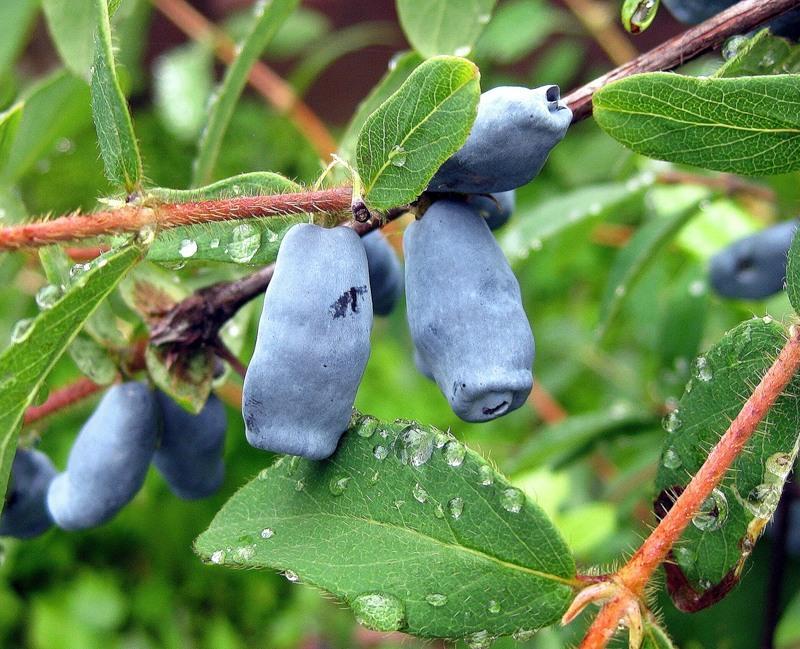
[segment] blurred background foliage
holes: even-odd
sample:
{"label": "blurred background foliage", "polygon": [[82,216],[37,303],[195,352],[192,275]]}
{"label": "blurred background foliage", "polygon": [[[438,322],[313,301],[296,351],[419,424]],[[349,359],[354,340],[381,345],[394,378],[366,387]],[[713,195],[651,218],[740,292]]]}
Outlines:
{"label": "blurred background foliage", "polygon": [[[456,419],[434,385],[414,371],[403,308],[375,324],[371,359],[356,403],[360,409],[383,418],[408,417],[450,429],[491,460],[549,512],[584,566],[609,565],[630,553],[649,530],[653,480],[664,434],[660,420],[689,377],[693,357],[741,320],[756,314],[786,320],[792,312],[784,294],[763,303],[724,301],[708,293],[705,275],[708,257],[733,239],[800,212],[800,174],[757,180],[762,192],[745,189],[728,195],[669,181],[676,172],[700,173],[646,160],[621,148],[588,120],[572,129],[537,180],[519,192],[519,212],[499,236],[518,274],[537,343],[536,378],[557,403],[541,401],[485,425],[468,425]],[[202,564],[191,551],[192,541],[233,492],[271,460],[246,444],[240,414],[231,406],[226,458],[228,473],[222,492],[204,502],[179,502],[152,470],[143,491],[113,522],[89,532],[69,534],[55,529],[31,542],[2,541],[0,552],[0,646],[39,649],[262,648],[266,649],[424,646],[407,637],[376,634],[357,628],[349,611],[312,589],[265,572],[237,571]],[[0,110],[19,97],[31,96],[10,159],[0,177],[0,215],[6,224],[31,215],[93,209],[108,190],[98,153],[85,81],[61,68],[36,0],[13,0],[0,5]],[[150,181],[161,186],[186,187],[208,97],[221,72],[208,43],[189,42],[146,0],[125,0],[115,18],[117,54]],[[293,84],[336,133],[342,133],[357,105],[384,72],[394,54],[406,48],[391,0],[308,0],[284,27],[263,58]],[[560,84],[566,91],[613,65],[569,8],[553,0],[502,0],[475,49],[484,89],[501,84]],[[759,545],[741,585],[722,603],[697,615],[679,614],[665,597],[659,605],[677,645],[686,649],[748,649],[759,646],[777,553],[768,534]],[[236,110],[217,169],[218,177],[254,170],[275,170],[301,182],[313,182],[321,170],[316,153],[289,121],[249,92]],[[597,341],[598,310],[615,257],[636,227],[695,201],[697,206],[687,225],[647,266],[602,342]],[[15,321],[37,313],[33,295],[46,282],[34,255],[0,256],[0,339],[8,340]],[[63,467],[73,436],[94,405],[90,401],[26,429],[22,439],[38,445]],[[800,647],[800,556],[783,566],[777,648]],[[203,0],[194,6],[234,36],[242,31],[248,0]],[[204,265],[170,271],[190,287],[241,274],[240,267]],[[566,630],[550,629],[521,645],[539,649],[565,647],[579,638],[581,622]],[[643,51],[681,29],[663,11],[653,28],[630,45]],[[259,303],[237,322],[244,361],[253,345]],[[80,375],[66,355],[47,382],[52,390]],[[720,64],[714,55],[692,65],[698,73]],[[400,249],[402,223],[388,227],[390,240]],[[596,2],[615,16],[616,1]],[[508,638],[497,647],[517,646]],[[559,222],[556,234],[545,226]]]}

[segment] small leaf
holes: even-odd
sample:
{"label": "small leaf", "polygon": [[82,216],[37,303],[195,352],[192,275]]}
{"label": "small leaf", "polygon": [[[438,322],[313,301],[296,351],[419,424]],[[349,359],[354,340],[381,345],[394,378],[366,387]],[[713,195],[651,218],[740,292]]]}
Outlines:
{"label": "small leaf", "polygon": [[93,37],[96,27],[96,22],[92,0],[73,0],[69,2],[62,0],[41,0],[48,30],[51,36],[61,59],[69,70],[76,75],[86,79],[93,60]]}
{"label": "small leaf", "polygon": [[118,81],[113,51],[109,15],[109,8],[107,0],[93,0],[97,30],[94,37],[94,55],[91,79],[92,108],[100,149],[108,179],[130,193],[138,188],[142,179],[142,163],[127,104]]}
{"label": "small leaf", "polygon": [[697,214],[698,202],[692,202],[689,206],[685,206],[668,214],[658,216],[638,229],[636,233],[618,255],[611,270],[600,308],[599,323],[595,333],[598,339],[604,338],[621,307],[623,302],[646,269],[650,266],[656,255],[689,220]]}
{"label": "small leaf", "polygon": [[451,57],[436,57],[425,62],[415,69],[398,90],[370,115],[359,134],[356,146],[356,158],[357,168],[363,182],[367,203],[377,209],[388,209],[414,200],[425,188],[442,163],[464,144],[475,119],[480,92],[478,68],[468,60]]}
{"label": "small leaf", "polygon": [[611,214],[618,214],[620,210],[629,205],[639,205],[646,190],[653,185],[655,178],[652,174],[643,174],[624,183],[612,183],[583,187],[548,200],[529,209],[518,212],[499,236],[501,246],[511,262],[526,258],[532,252],[540,250],[547,241],[570,228],[594,219],[600,219]]}
{"label": "small leaf", "polygon": [[621,12],[621,17],[623,25],[628,33],[637,34],[643,32],[648,28],[655,18],[659,8],[660,0],[624,0]]}
{"label": "small leaf", "polygon": [[[800,377],[796,376],[765,416],[758,428],[703,508],[694,518],[665,564],[668,592],[678,607],[685,611],[697,611],[718,601],[736,585],[754,545],[772,516],[797,455],[798,435],[800,428]],[[729,332],[706,354],[695,359],[690,380],[676,410],[666,417],[663,425],[667,431],[656,481],[656,512],[661,518],[706,459],[710,450],[719,440],[776,357],[786,341],[786,330],[768,318],[756,318],[744,322]]]}
{"label": "small leaf", "polygon": [[261,0],[254,5],[249,31],[237,47],[238,55],[228,68],[220,85],[212,94],[207,109],[208,117],[200,139],[197,155],[194,162],[193,181],[194,186],[206,184],[211,180],[213,172],[222,144],[224,136],[238,100],[246,84],[249,71],[261,55],[283,23],[298,5],[299,0]]}
{"label": "small leaf", "polygon": [[13,142],[17,132],[23,113],[24,103],[20,102],[15,104],[5,111],[0,113],[0,168],[7,163]]}
{"label": "small leaf", "polygon": [[369,116],[391,95],[398,90],[412,72],[422,63],[423,59],[415,52],[406,52],[395,55],[391,61],[387,72],[359,105],[344,134],[341,139],[339,150],[341,156],[350,161],[360,131]]}
{"label": "small leaf", "polygon": [[208,561],[239,567],[270,567],[329,591],[352,606],[360,623],[384,630],[401,630],[423,637],[458,638],[481,632],[491,637],[551,624],[565,611],[573,595],[575,568],[570,552],[544,513],[478,456],[447,434],[413,422],[382,423],[370,417],[360,417],[342,439],[334,457],[321,463],[284,457],[239,491],[223,508],[196,542],[196,551]]}
{"label": "small leaf", "polygon": [[793,44],[785,39],[772,35],[768,29],[764,29],[750,39],[744,36],[733,37],[732,41],[736,47],[735,52],[731,52],[732,45],[727,45],[724,53],[730,56],[726,63],[713,76],[720,78],[727,78],[775,74],[800,73],[800,46]]}
{"label": "small leaf", "polygon": [[151,345],[147,347],[145,354],[146,365],[151,378],[158,388],[183,407],[194,414],[199,413],[205,404],[211,391],[214,371],[214,353],[207,349],[199,349],[171,356],[168,349],[157,348]]}
{"label": "small leaf", "polygon": [[795,232],[788,255],[786,278],[786,284],[788,296],[791,304],[796,313],[800,314],[800,227]]}
{"label": "small leaf", "polygon": [[650,619],[645,621],[643,632],[643,641],[640,649],[675,649],[675,646],[664,630],[660,627],[656,621]]}
{"label": "small leaf", "polygon": [[610,84],[596,93],[593,99],[595,121],[610,135],[635,152],[658,159],[750,176],[782,174],[800,169],[800,84],[797,75],[777,75],[730,79],[681,76],[673,73],[649,73],[632,76]]}
{"label": "small leaf", "polygon": [[[295,224],[309,221],[307,216],[300,214],[268,218],[224,221],[172,228],[160,232],[148,252],[148,260],[164,263],[182,263],[188,261],[213,261],[256,265],[271,263],[276,257],[284,233]],[[179,203],[223,198],[297,192],[300,186],[278,174],[267,172],[255,172],[232,177],[205,187],[192,190],[177,190],[158,188],[146,190],[149,197],[160,202]]]}
{"label": "small leaf", "polygon": [[111,292],[123,276],[139,261],[142,251],[133,245],[108,253],[83,274],[51,308],[43,311],[30,323],[17,328],[18,339],[0,355],[0,502],[5,491],[16,447],[18,433],[26,409],[34,400],[50,371],[96,308]]}
{"label": "small leaf", "polygon": [[467,56],[484,28],[489,22],[497,0],[397,0],[397,9],[401,25],[412,46],[425,57],[431,57],[442,54],[446,55]]}

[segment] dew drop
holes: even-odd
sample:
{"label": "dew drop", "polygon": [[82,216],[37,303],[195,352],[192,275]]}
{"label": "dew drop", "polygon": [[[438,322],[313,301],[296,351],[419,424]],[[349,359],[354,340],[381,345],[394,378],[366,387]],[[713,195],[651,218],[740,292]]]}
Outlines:
{"label": "dew drop", "polygon": [[694,376],[701,381],[708,382],[713,378],[713,372],[705,356],[700,356],[695,360],[694,369]]}
{"label": "dew drop", "polygon": [[407,158],[405,150],[401,145],[397,145],[389,152],[389,160],[392,165],[396,167],[403,167],[406,163]]}
{"label": "dew drop", "polygon": [[462,465],[466,454],[466,449],[462,444],[455,440],[453,440],[444,445],[444,454],[447,464],[453,467],[458,467]]}
{"label": "dew drop", "polygon": [[444,519],[445,517],[444,509],[441,504],[437,503],[435,508],[434,509],[434,514],[435,518],[440,519]]}
{"label": "dew drop", "polygon": [[762,483],[753,488],[743,502],[744,507],[756,518],[765,519],[770,518],[777,508],[780,498],[781,490],[779,485],[767,483]]}
{"label": "dew drop", "polygon": [[626,287],[623,285],[619,285],[615,287],[614,291],[614,295],[619,298],[624,297],[627,291]]}
{"label": "dew drop", "polygon": [[512,637],[515,641],[520,642],[525,642],[531,640],[536,635],[537,631],[536,629],[523,629],[521,628],[512,633]]}
{"label": "dew drop", "polygon": [[412,494],[415,500],[420,503],[425,503],[428,499],[428,492],[418,483],[416,483],[412,490]]}
{"label": "dew drop", "polygon": [[667,414],[662,421],[662,425],[665,431],[669,433],[673,433],[677,432],[680,428],[682,424],[678,410],[674,410]]}
{"label": "dew drop", "polygon": [[405,625],[405,609],[403,603],[393,595],[379,592],[363,593],[356,597],[351,604],[357,622],[361,625],[373,630],[387,632],[399,630]]}
{"label": "dew drop", "polygon": [[19,343],[25,340],[29,336],[32,331],[34,322],[34,318],[28,318],[17,321],[13,327],[11,334],[11,343]]}
{"label": "dew drop", "polygon": [[35,300],[38,307],[42,310],[47,310],[53,307],[58,300],[63,296],[64,292],[63,287],[50,284],[42,287],[36,294]]}
{"label": "dew drop", "polygon": [[682,465],[682,461],[680,456],[674,448],[670,447],[664,451],[662,458],[662,463],[665,468],[670,469],[679,469]]}
{"label": "dew drop", "polygon": [[425,598],[427,603],[436,608],[442,607],[447,603],[448,599],[445,594],[437,593],[432,593],[425,596]]}
{"label": "dew drop", "polygon": [[271,539],[275,534],[274,530],[271,528],[265,528],[261,530],[260,535],[261,538],[266,540],[267,539]]}
{"label": "dew drop", "polygon": [[493,643],[494,639],[485,629],[474,633],[468,636],[464,639],[469,649],[489,649]]}
{"label": "dew drop", "polygon": [[185,259],[191,257],[197,253],[198,247],[196,241],[189,239],[183,239],[180,243],[178,252],[181,257]]}
{"label": "dew drop", "polygon": [[252,559],[255,555],[255,546],[243,546],[236,549],[235,556],[236,560],[241,561],[248,561]]}
{"label": "dew drop", "polygon": [[298,479],[295,485],[295,490],[299,492],[299,491],[303,491],[305,488],[305,484],[304,480],[300,479],[299,481]]}
{"label": "dew drop", "polygon": [[329,483],[329,489],[330,493],[334,496],[339,496],[344,493],[351,478],[348,476],[341,477],[333,477]]}
{"label": "dew drop", "polygon": [[461,516],[463,512],[464,506],[464,500],[460,497],[454,497],[447,502],[447,507],[449,514],[454,520],[458,520]]}
{"label": "dew drop", "polygon": [[483,486],[491,486],[494,482],[494,472],[492,468],[488,465],[484,464],[479,467],[479,484]]}
{"label": "dew drop", "polygon": [[724,494],[719,489],[714,489],[709,497],[705,500],[692,520],[693,525],[702,531],[715,531],[721,528],[727,519],[729,510],[727,500]]}
{"label": "dew drop", "polygon": [[389,448],[385,446],[381,445],[374,446],[373,453],[374,457],[380,460],[384,460],[389,454]]}
{"label": "dew drop", "polygon": [[247,221],[236,226],[231,233],[231,240],[226,248],[226,252],[232,260],[237,263],[248,263],[255,255],[261,245],[261,233],[258,227]]}
{"label": "dew drop", "polygon": [[409,464],[415,467],[419,467],[425,464],[430,458],[432,454],[434,446],[434,436],[431,432],[415,427],[409,427],[402,432],[398,439],[398,445],[396,448],[398,459],[404,464]]}
{"label": "dew drop", "polygon": [[217,564],[222,564],[225,559],[225,552],[222,550],[217,550],[212,553],[210,559],[212,563]]}
{"label": "dew drop", "polygon": [[725,59],[729,60],[736,56],[741,49],[749,40],[747,36],[738,35],[728,39],[725,43],[722,50],[722,54]]}
{"label": "dew drop", "polygon": [[361,437],[366,438],[372,437],[379,424],[378,420],[372,417],[366,417],[361,420],[359,425],[356,429],[357,434]]}
{"label": "dew drop", "polygon": [[499,614],[501,611],[501,607],[499,603],[495,600],[490,600],[488,604],[488,612],[492,614]]}
{"label": "dew drop", "polygon": [[507,512],[516,513],[520,512],[524,503],[524,494],[519,489],[513,488],[508,488],[503,491],[501,495],[501,505]]}
{"label": "dew drop", "polygon": [[215,249],[219,248],[220,243],[220,239],[218,238],[213,238],[209,243],[209,248],[211,249]]}
{"label": "dew drop", "polygon": [[290,570],[283,571],[283,575],[289,582],[296,583],[298,582],[300,578],[299,577],[296,573]]}
{"label": "dew drop", "polygon": [[156,231],[154,225],[145,225],[137,232],[135,237],[136,243],[142,246],[148,246],[154,242]]}

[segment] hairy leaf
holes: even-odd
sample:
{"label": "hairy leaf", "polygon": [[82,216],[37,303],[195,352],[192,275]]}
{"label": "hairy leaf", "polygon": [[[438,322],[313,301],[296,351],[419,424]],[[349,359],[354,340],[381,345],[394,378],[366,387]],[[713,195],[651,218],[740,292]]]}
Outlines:
{"label": "hairy leaf", "polygon": [[[746,560],[773,513],[796,456],[800,426],[800,376],[795,378],[764,418],[755,433],[706,504],[689,525],[665,566],[668,590],[676,605],[683,610],[698,610],[717,602],[738,582]],[[656,480],[656,513],[661,516],[671,507],[674,498],[695,474],[772,363],[785,343],[786,333],[783,327],[767,318],[744,321],[730,332],[704,356],[698,357],[693,366],[693,374],[676,410],[665,419],[666,437]]]}
{"label": "hairy leaf", "polygon": [[228,501],[196,543],[197,552],[208,561],[240,567],[270,567],[329,591],[350,604],[361,624],[381,630],[401,630],[423,637],[465,637],[473,634],[504,635],[553,623],[564,612],[573,595],[575,568],[570,552],[544,513],[478,456],[449,435],[414,422],[383,423],[361,416],[344,436],[335,455],[329,461],[315,462],[284,458],[263,472]]}
{"label": "hairy leaf", "polygon": [[129,246],[105,254],[96,261],[91,269],[82,274],[60,299],[30,322],[20,323],[15,330],[15,339],[0,357],[0,502],[2,502],[15,452],[18,434],[26,408],[33,402],[53,366],[97,307],[111,292],[120,280],[140,259],[141,251],[138,247]]}
{"label": "hairy leaf", "polygon": [[418,66],[396,92],[389,97],[366,121],[356,142],[356,166],[364,184],[365,200],[375,209],[387,209],[414,200],[425,188],[442,163],[464,144],[475,119],[480,92],[479,83],[479,72],[476,66],[467,60],[454,57],[435,57]]}
{"label": "hairy leaf", "polygon": [[786,276],[786,286],[789,299],[796,313],[800,314],[800,227],[795,232],[788,256]]}
{"label": "hairy leaf", "polygon": [[647,620],[644,624],[644,631],[641,649],[675,649],[675,646],[664,630],[653,620]]}
{"label": "hairy leaf", "polygon": [[[164,263],[182,263],[186,261],[212,261],[247,264],[265,264],[274,261],[283,236],[289,228],[298,223],[308,221],[308,217],[301,214],[256,219],[223,221],[168,229],[159,233],[148,253],[148,260]],[[254,172],[236,176],[193,190],[177,190],[157,188],[147,190],[148,196],[160,202],[171,202],[180,203],[232,197],[296,192],[300,189],[299,185],[278,174],[267,172]]]}
{"label": "hairy leaf", "polygon": [[442,54],[467,57],[483,29],[489,22],[497,0],[397,0],[397,8],[401,25],[412,46],[424,56],[430,57]]}
{"label": "hairy leaf", "polygon": [[142,162],[127,104],[118,81],[113,50],[109,17],[109,8],[107,0],[94,0],[94,13],[97,29],[94,39],[94,54],[91,80],[92,110],[101,154],[108,179],[129,193],[137,189],[142,181]]}
{"label": "hairy leaf", "polygon": [[593,99],[595,121],[611,136],[638,153],[659,159],[745,175],[769,175],[785,173],[800,169],[800,84],[796,75],[782,75],[735,78],[708,78],[683,76],[672,73],[649,73],[632,76],[610,84],[596,93]]}
{"label": "hairy leaf", "polygon": [[297,6],[300,0],[262,0],[255,4],[248,32],[237,47],[238,55],[228,68],[220,85],[212,95],[207,110],[208,117],[200,139],[197,155],[194,162],[193,179],[193,186],[206,184],[211,181],[224,136],[238,100],[246,84],[250,70],[283,23]]}
{"label": "hairy leaf", "polygon": [[61,59],[69,70],[80,77],[87,77],[92,64],[93,54],[93,37],[96,27],[93,0],[72,0],[68,2],[61,0],[42,0],[42,6],[46,20],[47,27]]}
{"label": "hairy leaf", "polygon": [[775,74],[800,73],[800,47],[782,38],[773,36],[768,29],[764,29],[750,39],[745,38],[732,57],[716,72],[715,77],[726,78]]}

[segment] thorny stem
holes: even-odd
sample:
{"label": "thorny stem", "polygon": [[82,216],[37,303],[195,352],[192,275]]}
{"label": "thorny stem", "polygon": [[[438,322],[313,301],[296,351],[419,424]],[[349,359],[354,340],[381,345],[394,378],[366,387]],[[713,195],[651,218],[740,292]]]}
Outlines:
{"label": "thorny stem", "polygon": [[800,0],[743,0],[725,11],[669,40],[661,45],[600,77],[569,94],[564,100],[572,109],[575,122],[592,115],[592,97],[595,92],[612,82],[639,73],[671,70],[722,44],[729,37],[747,32],[775,17],[793,8],[800,6]]}
{"label": "thorny stem", "polygon": [[[298,129],[314,147],[320,157],[326,161],[337,149],[336,142],[320,119],[296,94],[289,84],[264,63],[259,61],[254,65],[249,74],[248,80],[252,87],[275,108],[288,116]],[[236,57],[236,48],[235,43],[184,0],[151,0],[160,12],[189,37],[198,42],[212,41],[217,58],[229,65]]]}
{"label": "thorny stem", "polygon": [[788,341],[729,427],[669,511],[625,566],[614,575],[613,580],[621,586],[621,594],[606,604],[591,626],[581,645],[581,649],[603,649],[614,634],[627,609],[619,600],[641,599],[648,583],[655,571],[666,559],[671,549],[679,539],[693,517],[719,483],[755,432],[757,427],[800,368],[800,328],[794,324],[790,329]]}

